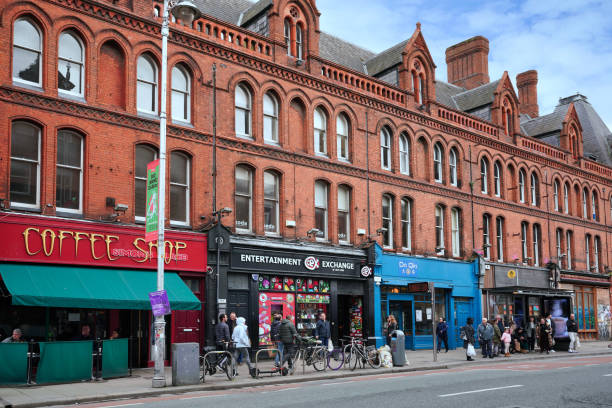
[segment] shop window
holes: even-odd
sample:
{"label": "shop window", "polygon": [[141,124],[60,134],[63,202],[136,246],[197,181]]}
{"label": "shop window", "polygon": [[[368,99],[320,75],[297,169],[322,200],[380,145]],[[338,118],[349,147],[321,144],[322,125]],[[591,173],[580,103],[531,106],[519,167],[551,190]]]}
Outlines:
{"label": "shop window", "polygon": [[139,112],[156,115],[157,114],[158,84],[158,69],[156,64],[150,55],[145,54],[139,57],[137,63],[137,107]]}
{"label": "shop window", "polygon": [[497,262],[504,262],[504,219],[501,217],[496,217],[496,240]]}
{"label": "shop window", "polygon": [[449,181],[452,186],[458,186],[458,173],[457,169],[458,163],[458,155],[457,151],[454,147],[449,150]]}
{"label": "shop window", "polygon": [[11,206],[17,205],[21,207],[31,208],[35,209],[40,207],[40,190],[41,132],[39,128],[27,122],[16,122],[12,123],[11,142],[10,185],[10,194]]}
{"label": "shop window", "polygon": [[61,130],[58,132],[57,159],[56,192],[56,206],[59,211],[78,213],[82,212],[83,167],[83,138],[76,133],[68,130]]}
{"label": "shop window", "polygon": [[522,222],[521,225],[521,248],[522,260],[523,264],[527,264],[529,259],[528,254],[528,243],[527,239],[528,229],[528,223],[526,222]]}
{"label": "shop window", "polygon": [[30,85],[42,87],[42,34],[37,25],[27,18],[20,18],[14,22],[13,43],[13,81]]}
{"label": "shop window", "polygon": [[235,90],[235,131],[237,136],[252,137],[251,128],[251,120],[252,98],[250,92],[245,85],[239,84]]}
{"label": "shop window", "polygon": [[84,47],[79,37],[72,32],[68,31],[61,34],[59,39],[58,54],[58,86],[59,92],[82,97],[84,94],[84,70],[85,58]]}
{"label": "shop window", "polygon": [[390,130],[386,127],[381,128],[380,139],[381,163],[381,168],[384,170],[391,170],[391,135]]}
{"label": "shop window", "polygon": [[270,92],[264,93],[263,102],[263,121],[264,141],[275,144],[279,143],[278,128],[278,102],[276,96]]}
{"label": "shop window", "polygon": [[539,202],[539,181],[538,177],[534,171],[531,175],[531,182],[530,186],[531,196],[531,205],[534,206],[538,206]]}
{"label": "shop window", "polygon": [[315,181],[315,195],[314,199],[315,209],[315,228],[317,229],[316,238],[319,240],[327,240],[328,236],[328,198],[329,188],[328,184],[322,181]]}
{"label": "shop window", "polygon": [[519,172],[519,200],[521,203],[525,203],[525,194],[526,174],[525,172],[522,168]]}
{"label": "shop window", "polygon": [[540,266],[541,244],[541,230],[540,225],[534,223],[532,232],[533,238],[533,266]]}
{"label": "shop window", "polygon": [[267,171],[264,174],[264,230],[266,234],[279,234],[279,176],[273,172]]}
{"label": "shop window", "polygon": [[409,140],[407,134],[403,132],[399,138],[399,153],[400,171],[402,174],[409,175],[410,173],[410,151]]}
{"label": "shop window", "polygon": [[190,159],[184,153],[175,152],[171,154],[170,163],[170,217],[171,223],[184,226],[189,225],[190,217]]}
{"label": "shop window", "polygon": [[338,186],[338,218],[337,222],[338,230],[338,241],[342,243],[346,243],[350,242],[350,218],[351,198],[350,189],[345,186]]}
{"label": "shop window", "polygon": [[393,248],[393,198],[388,195],[383,195],[382,200],[382,227],[383,247],[388,248]]}
{"label": "shop window", "polygon": [[488,188],[489,166],[489,162],[487,158],[483,157],[480,162],[481,180],[481,192],[484,194],[488,194]]}
{"label": "shop window", "polygon": [[563,209],[565,214],[569,214],[569,185],[566,181],[566,183],[564,183],[564,189],[563,193],[564,207]]}
{"label": "shop window", "polygon": [[583,287],[575,286],[574,290],[576,296],[575,309],[574,311],[578,325],[579,331],[596,331],[596,318],[594,306],[594,295],[592,287]]}
{"label": "shop window", "polygon": [[338,115],[336,123],[337,143],[337,157],[342,160],[349,161],[349,121],[345,114],[342,113]]}
{"label": "shop window", "polygon": [[565,265],[567,269],[571,270],[573,268],[572,264],[573,260],[573,234],[570,230],[566,231],[566,261]]}
{"label": "shop window", "polygon": [[135,214],[135,220],[138,222],[144,222],[146,214],[146,193],[147,171],[147,164],[157,159],[157,150],[147,145],[137,145],[135,151],[135,164],[134,168],[135,180],[134,208]]}
{"label": "shop window", "polygon": [[438,183],[443,183],[443,170],[442,147],[440,143],[436,143],[433,150],[434,172],[434,181]]}
{"label": "shop window", "polygon": [[315,109],[314,114],[314,142],[315,154],[326,156],[327,154],[327,116],[321,107]]}
{"label": "shop window", "polygon": [[460,257],[461,253],[461,233],[460,229],[461,225],[461,211],[457,208],[453,208],[451,211],[451,234],[452,256],[455,257]]}
{"label": "shop window", "polygon": [[560,188],[558,180],[555,180],[553,184],[553,199],[554,209],[555,211],[559,211],[560,207],[559,206],[559,190]]}
{"label": "shop window", "polygon": [[[433,319],[431,296],[423,294],[416,294],[414,297],[415,325],[415,335],[432,335]],[[441,317],[446,317],[448,321],[445,311],[445,296],[442,291],[436,290],[435,299],[435,312],[436,318]]]}
{"label": "shop window", "polygon": [[437,205],[435,208],[435,222],[436,246],[435,251],[437,255],[444,255],[445,248],[444,225],[444,214],[445,210],[443,206]]}
{"label": "shop window", "polygon": [[482,228],[483,234],[483,249],[484,259],[490,260],[490,250],[491,246],[490,241],[490,215],[486,214],[483,217],[483,224]]}
{"label": "shop window", "polygon": [[411,226],[412,204],[412,199],[404,198],[401,203],[401,216],[402,238],[402,248],[407,251],[410,251],[412,248],[412,239],[411,235],[412,233]]}
{"label": "shop window", "polygon": [[252,229],[252,209],[253,173],[251,169],[245,166],[237,166],[235,172],[235,222],[236,230],[242,232],[250,232]]}
{"label": "shop window", "polygon": [[496,161],[494,164],[494,193],[496,197],[500,197],[501,195],[502,178],[501,167],[500,163]]}
{"label": "shop window", "polygon": [[191,84],[190,75],[186,68],[181,65],[173,66],[172,73],[172,88],[171,101],[172,119],[178,121],[190,123],[191,119],[190,113],[191,108],[190,104],[191,100]]}

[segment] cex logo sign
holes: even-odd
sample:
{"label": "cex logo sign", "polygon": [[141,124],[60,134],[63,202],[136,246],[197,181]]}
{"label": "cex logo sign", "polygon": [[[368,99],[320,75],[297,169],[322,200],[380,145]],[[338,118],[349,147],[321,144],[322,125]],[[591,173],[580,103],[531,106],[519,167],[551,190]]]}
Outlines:
{"label": "cex logo sign", "polygon": [[318,259],[313,256],[310,256],[305,259],[304,264],[307,269],[311,271],[313,271],[319,268],[320,267],[320,263],[319,259]]}

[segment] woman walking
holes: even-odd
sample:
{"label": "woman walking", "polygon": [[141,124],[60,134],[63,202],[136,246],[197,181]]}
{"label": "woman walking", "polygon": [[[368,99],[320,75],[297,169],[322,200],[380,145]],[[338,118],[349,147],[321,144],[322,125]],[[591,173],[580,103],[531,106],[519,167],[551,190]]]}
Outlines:
{"label": "woman walking", "polygon": [[391,346],[391,336],[394,331],[398,329],[397,322],[394,316],[393,315],[389,315],[387,319],[387,334],[386,338],[387,342],[387,345]]}
{"label": "woman walking", "polygon": [[466,350],[467,361],[473,361],[473,357],[475,354],[474,346],[475,342],[475,330],[473,327],[473,318],[468,317],[465,326],[461,328],[461,338],[465,341],[463,346]]}
{"label": "woman walking", "polygon": [[538,326],[538,338],[540,350],[540,354],[546,351],[546,355],[550,353],[551,345],[551,336],[552,330],[551,326],[547,323],[546,319],[542,317]]}

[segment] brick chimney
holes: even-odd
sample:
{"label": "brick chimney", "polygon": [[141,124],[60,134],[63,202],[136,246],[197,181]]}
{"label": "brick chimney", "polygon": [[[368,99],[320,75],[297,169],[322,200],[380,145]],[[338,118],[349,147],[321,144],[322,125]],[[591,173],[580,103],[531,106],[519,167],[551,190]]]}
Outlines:
{"label": "brick chimney", "polygon": [[488,63],[489,41],[485,37],[477,36],[447,48],[446,53],[446,59],[448,78],[449,83],[469,89],[475,88],[481,85],[489,83]]}
{"label": "brick chimney", "polygon": [[520,105],[519,107],[520,113],[526,114],[533,118],[537,117],[539,114],[539,110],[537,98],[537,91],[538,75],[536,70],[531,70],[521,73],[516,76],[516,81]]}

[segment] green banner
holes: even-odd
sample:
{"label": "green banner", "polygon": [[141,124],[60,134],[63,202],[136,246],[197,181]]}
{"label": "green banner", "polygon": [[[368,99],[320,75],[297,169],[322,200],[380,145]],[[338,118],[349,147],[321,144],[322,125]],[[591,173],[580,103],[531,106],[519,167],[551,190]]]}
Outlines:
{"label": "green banner", "polygon": [[90,380],[92,376],[93,356],[92,357],[93,345],[93,341],[61,341],[57,342],[40,342],[40,360],[37,371],[36,380],[37,384],[67,382],[85,380]]}
{"label": "green banner", "polygon": [[106,340],[103,341],[102,358],[102,378],[122,377],[127,376],[129,372],[128,367],[128,341],[127,337],[122,339]]}
{"label": "green banner", "polygon": [[27,361],[28,343],[0,343],[0,384],[6,385],[11,384],[25,384],[27,381]]}
{"label": "green banner", "polygon": [[158,233],[159,199],[158,195],[159,191],[158,189],[159,173],[159,160],[156,160],[147,164],[147,186],[146,203],[145,242],[151,242],[157,240]]}

